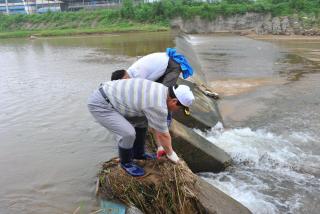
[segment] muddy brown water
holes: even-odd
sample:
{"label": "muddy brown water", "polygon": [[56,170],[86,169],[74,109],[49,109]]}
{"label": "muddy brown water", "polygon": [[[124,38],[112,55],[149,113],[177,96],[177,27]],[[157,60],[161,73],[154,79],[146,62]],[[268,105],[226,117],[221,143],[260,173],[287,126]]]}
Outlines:
{"label": "muddy brown water", "polygon": [[[153,52],[164,51],[166,47],[176,46],[186,55],[192,58],[195,67],[202,72],[208,84],[222,95],[222,99],[219,103],[228,131],[220,132],[214,129],[205,136],[227,151],[235,160],[235,167],[221,174],[204,174],[203,176],[213,184],[244,204],[255,213],[315,213],[319,208],[320,171],[315,164],[319,159],[320,143],[319,124],[320,118],[319,58],[320,43],[316,41],[282,42],[258,41],[243,37],[226,35],[194,35],[176,38],[174,34],[166,32],[134,33],[115,34],[84,37],[66,37],[33,39],[12,39],[0,40],[0,109],[0,213],[71,213],[79,207],[82,213],[88,213],[99,209],[99,204],[94,195],[96,175],[100,167],[100,163],[116,155],[117,148],[110,133],[106,131],[96,123],[88,112],[86,106],[87,96],[103,81],[108,80],[113,70],[127,67],[140,56]],[[295,164],[285,164],[290,161]]]}
{"label": "muddy brown water", "polygon": [[111,72],[117,69],[126,68],[138,57],[152,52],[161,51],[174,45],[174,37],[169,32],[117,34],[101,36],[64,38],[46,38],[33,40],[21,39],[0,40],[0,76],[1,80],[0,89],[1,98],[0,125],[0,213],[71,213],[80,205],[82,213],[88,213],[99,208],[94,195],[95,178],[101,162],[116,155],[116,146],[112,141],[112,136],[96,123],[88,112],[86,102],[89,95],[100,83],[110,78]]}

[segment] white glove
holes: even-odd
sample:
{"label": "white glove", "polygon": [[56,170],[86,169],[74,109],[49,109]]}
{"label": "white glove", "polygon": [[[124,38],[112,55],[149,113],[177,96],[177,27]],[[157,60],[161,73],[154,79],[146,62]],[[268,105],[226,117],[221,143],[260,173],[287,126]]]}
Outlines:
{"label": "white glove", "polygon": [[178,163],[179,159],[179,158],[175,152],[173,150],[171,154],[171,155],[166,154],[166,155],[168,158],[170,160],[175,163]]}
{"label": "white glove", "polygon": [[159,146],[157,150],[157,157],[158,159],[165,155],[166,155],[166,153],[163,147],[161,146]]}

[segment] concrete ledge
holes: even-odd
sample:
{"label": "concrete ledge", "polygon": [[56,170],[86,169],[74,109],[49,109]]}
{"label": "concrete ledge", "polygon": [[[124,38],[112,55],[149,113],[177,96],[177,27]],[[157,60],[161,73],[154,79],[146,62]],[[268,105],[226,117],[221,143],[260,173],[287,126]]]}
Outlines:
{"label": "concrete ledge", "polygon": [[206,139],[195,132],[191,129],[185,126],[177,121],[173,120],[170,130],[174,150],[185,160],[190,168],[194,172],[219,172],[223,170],[230,165],[231,161],[231,157],[225,152],[221,149],[210,142]]}
{"label": "concrete ledge", "polygon": [[206,210],[206,214],[250,214],[251,212],[249,209],[234,199],[230,197],[215,187],[204,180],[201,178],[199,176],[196,185],[197,192],[200,194],[197,196],[199,200]]}
{"label": "concrete ledge", "polygon": [[190,87],[195,97],[195,100],[190,108],[191,112],[191,116],[187,116],[181,111],[173,113],[173,118],[191,128],[196,128],[202,130],[210,129],[211,127],[215,126],[218,121],[222,121],[217,105],[215,100],[207,96],[193,83],[179,78],[178,84],[182,84]]}

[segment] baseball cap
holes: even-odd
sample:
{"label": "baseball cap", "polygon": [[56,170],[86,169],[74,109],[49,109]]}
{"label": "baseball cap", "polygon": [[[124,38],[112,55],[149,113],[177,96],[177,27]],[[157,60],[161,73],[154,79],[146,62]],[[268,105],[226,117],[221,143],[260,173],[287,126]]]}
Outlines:
{"label": "baseball cap", "polygon": [[184,107],[184,111],[186,115],[190,115],[190,111],[189,108],[192,104],[193,100],[195,99],[193,94],[189,87],[185,85],[178,85],[177,87],[173,87],[173,91],[176,97],[183,106]]}

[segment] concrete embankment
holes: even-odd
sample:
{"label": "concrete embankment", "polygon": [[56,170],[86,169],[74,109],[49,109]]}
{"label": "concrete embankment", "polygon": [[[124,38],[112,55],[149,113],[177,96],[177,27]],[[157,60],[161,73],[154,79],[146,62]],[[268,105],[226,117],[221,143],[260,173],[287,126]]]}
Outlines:
{"label": "concrete embankment", "polygon": [[220,172],[230,165],[231,161],[231,157],[221,149],[210,142],[206,139],[195,132],[193,128],[199,129],[203,131],[207,130],[216,125],[217,122],[222,121],[219,110],[217,106],[216,100],[213,99],[205,95],[196,84],[179,78],[178,84],[188,85],[194,93],[195,99],[191,108],[191,115],[187,116],[181,111],[173,114],[174,120],[170,128],[170,131],[172,138],[173,147],[184,160],[186,161],[193,172]]}

